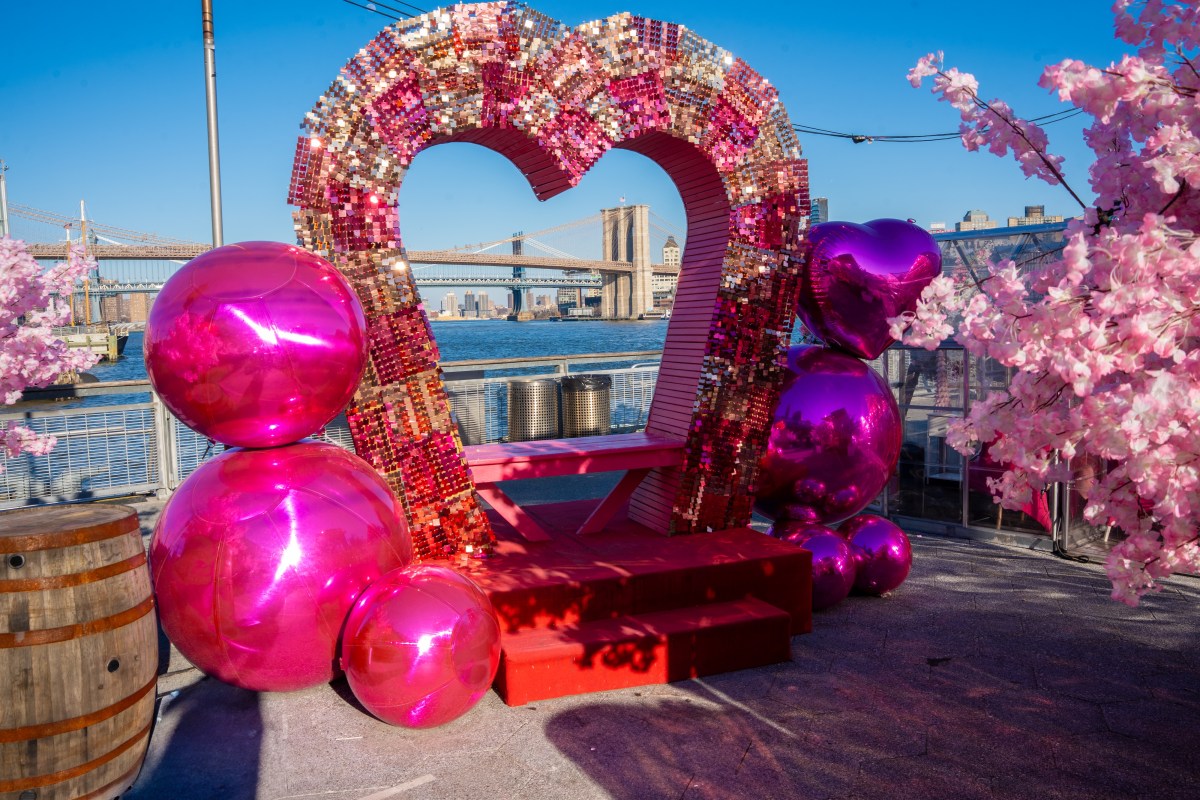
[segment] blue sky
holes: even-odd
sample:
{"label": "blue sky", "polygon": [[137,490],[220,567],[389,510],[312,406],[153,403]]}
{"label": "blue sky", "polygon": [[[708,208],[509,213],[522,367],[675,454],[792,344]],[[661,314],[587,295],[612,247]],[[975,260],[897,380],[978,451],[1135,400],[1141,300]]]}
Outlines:
{"label": "blue sky", "polygon": [[[9,201],[71,214],[83,197],[93,218],[105,223],[203,241],[210,237],[200,6],[195,0],[105,3],[65,0],[51,4],[5,3],[0,33],[0,157],[8,162]],[[791,2],[728,3],[597,0],[593,2],[537,2],[530,5],[571,25],[626,10],[683,24],[745,59],[775,84],[794,122],[866,135],[955,131],[957,112],[905,81],[906,70],[925,52],[943,49],[948,63],[977,74],[985,96],[1005,98],[1022,115],[1033,117],[1063,109],[1055,97],[1035,85],[1043,66],[1070,57],[1105,66],[1124,51],[1113,38],[1109,3],[1098,0],[1041,0],[1033,14],[1027,7],[942,0],[803,4]],[[388,21],[338,0],[215,0],[225,240],[293,239],[286,190],[299,122],[348,59]],[[449,145],[420,155],[405,182],[401,203],[403,234],[410,247],[439,247],[500,237],[587,216],[623,196],[683,225],[675,188],[656,165],[632,153],[608,154],[578,188],[547,203],[537,203],[516,171],[497,155],[472,145]],[[858,144],[820,137],[802,137],[815,195],[829,196],[832,218],[860,222],[885,216],[952,222],[974,207],[1001,219],[1028,204],[1043,203],[1051,213],[1077,212],[1066,192],[1023,177],[1014,161],[965,152],[956,141],[928,144]],[[1083,116],[1048,128],[1054,150],[1066,156],[1066,175],[1083,191],[1089,159],[1080,137]]]}

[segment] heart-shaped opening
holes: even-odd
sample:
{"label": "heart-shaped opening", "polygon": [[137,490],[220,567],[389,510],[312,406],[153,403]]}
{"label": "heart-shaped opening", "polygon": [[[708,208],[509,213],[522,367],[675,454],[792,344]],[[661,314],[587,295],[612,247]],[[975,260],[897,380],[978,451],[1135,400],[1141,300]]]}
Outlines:
{"label": "heart-shaped opening", "polygon": [[[565,319],[606,316],[622,320],[656,317],[671,307],[661,263],[678,264],[687,237],[683,203],[673,182],[655,163],[629,150],[608,151],[572,190],[543,201],[531,193],[527,180],[506,158],[485,147],[458,143],[424,150],[409,168],[399,198],[399,224],[424,305],[431,318],[502,318],[513,310],[513,265],[478,263],[492,255],[502,263],[517,253],[537,260],[524,271],[525,278],[544,279],[543,285],[525,289],[521,310],[534,312],[538,320],[560,312]],[[442,360],[662,349],[667,325],[570,326],[549,331],[539,326],[512,326],[485,333],[474,326],[434,325]],[[612,308],[614,274],[609,274],[610,297],[604,298],[604,281],[588,286],[559,284],[596,265],[582,262],[610,258],[626,261],[647,259],[654,269],[645,294],[635,300],[632,296],[633,274],[623,273],[619,289],[626,308]],[[424,263],[420,255],[432,251],[438,260],[458,252],[463,263]],[[535,265],[552,263],[556,258],[564,261],[557,270]],[[621,225],[605,224],[606,218],[620,217]],[[478,305],[463,305],[465,291]],[[672,253],[663,253],[670,241],[679,247]],[[617,240],[618,230],[627,238]]]}

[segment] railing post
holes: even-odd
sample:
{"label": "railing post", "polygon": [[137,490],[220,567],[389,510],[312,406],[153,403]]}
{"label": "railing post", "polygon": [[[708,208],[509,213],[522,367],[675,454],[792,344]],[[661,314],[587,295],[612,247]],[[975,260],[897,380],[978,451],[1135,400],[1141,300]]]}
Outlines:
{"label": "railing post", "polygon": [[165,499],[179,483],[174,432],[174,421],[171,414],[155,392],[151,391],[157,454],[158,458],[159,486],[156,493],[159,499]]}

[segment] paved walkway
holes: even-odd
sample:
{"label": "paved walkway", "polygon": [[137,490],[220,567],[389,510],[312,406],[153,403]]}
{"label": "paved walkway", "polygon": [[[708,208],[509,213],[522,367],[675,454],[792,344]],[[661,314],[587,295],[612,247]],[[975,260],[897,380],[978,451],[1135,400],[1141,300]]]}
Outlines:
{"label": "paved walkway", "polygon": [[330,800],[574,798],[862,798],[868,800],[915,798],[1122,798],[1192,800],[1200,788],[1200,580],[1182,579],[1132,610],[1110,600],[1100,567],[1063,561],[1042,552],[916,536],[914,569],[907,583],[887,598],[856,597],[814,617],[814,633],[794,639],[792,663],[695,681],[507,707],[492,693],[460,720],[428,732],[393,729],[358,709],[343,682],[295,693],[257,695],[204,678],[176,660],[160,686],[166,693],[142,777],[124,800],[209,800],[326,798]]}

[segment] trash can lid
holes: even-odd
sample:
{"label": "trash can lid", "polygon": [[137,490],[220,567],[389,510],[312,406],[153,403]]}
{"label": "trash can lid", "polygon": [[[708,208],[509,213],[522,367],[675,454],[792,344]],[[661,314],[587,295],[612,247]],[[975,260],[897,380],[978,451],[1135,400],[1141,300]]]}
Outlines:
{"label": "trash can lid", "polygon": [[611,375],[588,374],[569,376],[562,378],[562,385],[564,390],[578,391],[593,390],[610,389],[612,385],[612,379]]}

